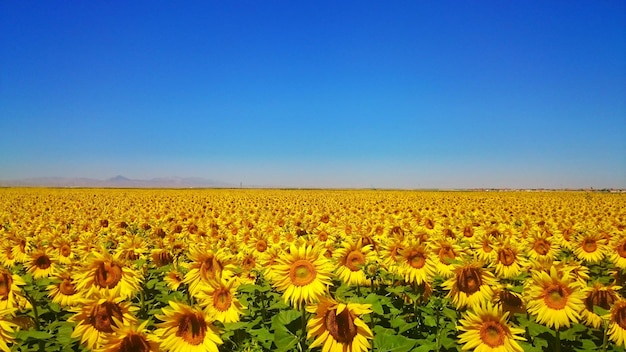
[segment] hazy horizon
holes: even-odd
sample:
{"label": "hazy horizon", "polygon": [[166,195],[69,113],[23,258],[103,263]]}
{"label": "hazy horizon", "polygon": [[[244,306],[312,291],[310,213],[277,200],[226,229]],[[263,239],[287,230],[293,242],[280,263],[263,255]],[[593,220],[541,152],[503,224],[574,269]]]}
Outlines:
{"label": "hazy horizon", "polygon": [[274,187],[355,188],[626,188],[626,1],[583,2],[401,1],[389,4],[355,2],[176,2],[1,2],[0,7],[0,126],[4,132],[0,142],[0,180],[46,177],[81,177],[104,179],[119,175],[134,179],[166,177],[200,177],[228,183]]}

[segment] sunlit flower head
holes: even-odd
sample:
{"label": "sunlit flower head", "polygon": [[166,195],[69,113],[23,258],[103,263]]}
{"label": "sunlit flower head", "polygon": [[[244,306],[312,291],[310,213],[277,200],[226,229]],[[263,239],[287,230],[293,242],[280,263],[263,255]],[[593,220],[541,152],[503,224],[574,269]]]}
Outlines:
{"label": "sunlit flower head", "polygon": [[363,245],[361,238],[358,241],[346,240],[343,246],[335,251],[334,256],[337,262],[336,274],[339,278],[341,280],[348,285],[352,285],[367,286],[371,285],[371,280],[367,278],[364,268],[366,264],[373,263],[376,259],[376,255],[372,249],[372,245]]}
{"label": "sunlit flower head", "polygon": [[47,249],[44,246],[43,248],[34,250],[29,253],[25,262],[27,265],[27,272],[33,275],[33,278],[37,279],[50,276],[56,267],[56,260],[49,254]]}
{"label": "sunlit flower head", "polygon": [[223,279],[217,280],[211,280],[206,288],[197,295],[199,305],[204,308],[207,313],[215,320],[225,323],[235,322],[239,321],[245,307],[239,302],[236,296],[238,284],[236,278],[232,278],[227,280]]}
{"label": "sunlit flower head", "polygon": [[430,283],[436,272],[436,268],[432,258],[432,254],[429,248],[425,244],[415,243],[406,243],[398,253],[397,266],[397,271],[404,279],[408,283],[414,283],[419,285],[426,282]]}
{"label": "sunlit flower head", "polygon": [[488,303],[481,303],[463,314],[463,318],[459,322],[458,329],[463,332],[459,335],[459,343],[463,344],[462,350],[472,350],[482,352],[494,351],[495,352],[506,352],[510,351],[519,352],[523,352],[522,347],[518,344],[517,340],[525,340],[522,336],[526,330],[511,326],[508,322],[508,312],[503,313],[501,309]]}
{"label": "sunlit flower head", "polygon": [[539,323],[558,330],[561,327],[568,327],[573,323],[577,322],[580,318],[579,312],[584,308],[584,300],[586,296],[586,290],[569,278],[569,276],[562,272],[558,272],[553,266],[548,273],[544,271],[534,273],[525,293],[527,300],[527,308],[529,313],[535,316]]}
{"label": "sunlit flower head", "polygon": [[606,240],[598,233],[584,232],[577,235],[573,248],[575,255],[581,260],[587,263],[597,263],[603,259],[606,251]]}
{"label": "sunlit flower head", "polygon": [[153,334],[159,339],[161,348],[166,351],[175,352],[218,352],[218,345],[224,343],[219,336],[219,331],[213,324],[213,320],[201,309],[170,301],[169,303],[170,307],[163,308],[163,314],[157,314],[155,317],[163,322],[157,324],[157,328]]}
{"label": "sunlit flower head", "polygon": [[611,253],[609,256],[610,261],[617,267],[623,270],[626,270],[626,236],[616,236],[614,240],[611,241],[609,253]]}
{"label": "sunlit flower head", "polygon": [[65,270],[54,275],[55,282],[47,286],[48,294],[52,302],[56,303],[63,307],[70,306],[76,306],[81,302],[82,294],[77,290],[76,283],[76,279],[72,276],[72,272],[69,270]]}
{"label": "sunlit flower head", "polygon": [[340,303],[329,297],[325,297],[317,304],[307,306],[306,311],[316,314],[307,322],[307,337],[315,340],[311,343],[310,348],[321,347],[322,352],[348,351],[355,352],[360,352],[369,350],[371,345],[369,340],[373,338],[372,332],[365,322],[360,318],[362,315],[372,313],[370,304]]}
{"label": "sunlit flower head", "polygon": [[277,262],[274,266],[275,275],[273,281],[276,288],[283,293],[283,299],[295,307],[299,307],[303,304],[316,302],[327,293],[329,287],[332,283],[331,277],[333,268],[332,263],[320,253],[319,249],[315,247],[297,247],[291,244],[289,252],[285,252],[278,258]]}

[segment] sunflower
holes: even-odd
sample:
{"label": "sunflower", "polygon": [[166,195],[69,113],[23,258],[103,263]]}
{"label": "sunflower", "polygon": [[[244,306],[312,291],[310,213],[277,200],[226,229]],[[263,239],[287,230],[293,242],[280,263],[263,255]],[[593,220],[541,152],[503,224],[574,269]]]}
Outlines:
{"label": "sunflower", "polygon": [[103,337],[102,346],[94,351],[96,352],[155,352],[160,351],[159,345],[155,340],[154,336],[150,334],[146,328],[149,321],[144,321],[143,323],[137,326],[136,324],[125,325],[118,323],[111,325],[113,332],[114,333]]}
{"label": "sunflower", "polygon": [[584,307],[584,300],[586,296],[586,290],[574,281],[571,278],[567,273],[559,272],[555,267],[551,267],[549,273],[544,271],[534,272],[532,278],[527,287],[526,295],[528,312],[532,315],[534,315],[539,323],[558,330],[562,326],[569,327],[572,322],[577,322],[580,317],[579,313]]}
{"label": "sunflower", "polygon": [[2,265],[6,267],[11,268],[16,264],[16,259],[14,255],[13,254],[13,246],[8,242],[3,242],[0,246],[0,265]]}
{"label": "sunflower", "polygon": [[346,240],[343,246],[334,252],[334,256],[338,263],[336,274],[339,278],[341,280],[348,285],[367,286],[371,286],[371,280],[367,278],[364,269],[365,265],[372,263],[376,260],[376,254],[372,250],[372,245],[362,245],[362,239],[357,240],[359,241]]}
{"label": "sunflower", "polygon": [[73,249],[74,243],[66,236],[60,236],[53,241],[53,245],[56,250],[55,257],[59,264],[67,265],[71,264],[75,256],[75,252]]}
{"label": "sunflower", "polygon": [[520,274],[526,265],[526,260],[522,256],[520,247],[512,242],[507,241],[495,251],[497,254],[495,261],[495,272],[498,277],[509,279],[514,277]]}
{"label": "sunflower", "polygon": [[407,283],[413,283],[420,285],[423,283],[430,283],[436,272],[435,265],[431,257],[431,253],[425,244],[413,243],[408,243],[399,251],[397,272],[402,276]]}
{"label": "sunflower", "polygon": [[200,246],[195,246],[190,248],[188,254],[191,261],[188,265],[189,271],[185,274],[183,282],[189,285],[189,290],[194,296],[208,285],[209,280],[213,280],[221,278],[229,278],[234,274],[235,268],[230,257],[224,251],[220,250],[214,251],[210,249],[206,249]]}
{"label": "sunflower", "polygon": [[207,351],[218,352],[218,345],[223,343],[219,336],[219,332],[207,314],[200,309],[191,307],[186,305],[170,301],[169,304],[171,308],[165,307],[162,314],[155,315],[155,317],[163,322],[157,324],[157,328],[153,333],[160,341],[160,347],[164,350],[174,352],[202,352]]}
{"label": "sunflower", "polygon": [[614,342],[618,345],[622,345],[626,347],[626,299],[621,299],[615,302],[609,313],[607,313],[603,318],[609,321],[609,325],[608,332],[609,339]]}
{"label": "sunflower", "polygon": [[492,273],[483,267],[482,262],[466,261],[465,262],[454,265],[453,276],[443,283],[443,287],[449,291],[448,295],[451,299],[458,309],[465,307],[473,307],[483,301],[492,299],[493,293],[492,287],[497,281]]}
{"label": "sunflower", "polygon": [[36,279],[50,276],[56,267],[56,259],[53,259],[52,256],[47,253],[47,249],[45,247],[32,251],[28,254],[26,262],[28,266],[27,267],[27,272],[31,274],[35,280]]}
{"label": "sunflower", "polygon": [[534,232],[536,233],[532,233],[525,246],[528,249],[527,256],[532,259],[541,262],[552,262],[557,256],[560,251],[557,240],[546,233]]}
{"label": "sunflower", "polygon": [[20,287],[26,284],[24,280],[17,274],[13,274],[4,268],[0,267],[0,310],[15,308],[19,307],[23,298]]}
{"label": "sunflower", "polygon": [[283,253],[278,259],[273,269],[275,274],[274,279],[274,285],[279,291],[283,292],[283,298],[285,302],[289,302],[298,309],[304,303],[309,303],[316,302],[327,293],[328,286],[332,285],[331,277],[333,269],[332,263],[320,253],[317,247],[312,247],[304,246],[298,247],[292,244],[289,252]]}
{"label": "sunflower", "polygon": [[307,306],[306,310],[316,315],[307,322],[307,338],[315,338],[310,348],[321,346],[323,352],[349,351],[356,352],[366,351],[372,346],[368,340],[373,338],[372,332],[365,322],[360,319],[360,315],[372,313],[371,305],[367,304],[343,303],[339,303],[331,298],[325,297],[317,304]]}
{"label": "sunflower", "polygon": [[71,271],[68,270],[55,274],[54,277],[58,282],[47,286],[48,295],[54,303],[56,303],[63,307],[68,306],[75,306],[79,304],[82,298],[82,296],[77,289],[75,280],[72,276]]}
{"label": "sunflower", "polygon": [[514,291],[513,288],[514,286],[510,284],[502,285],[504,284],[498,284],[493,287],[493,303],[499,307],[503,312],[509,312],[510,314],[519,313],[526,313],[526,307],[521,294]]}
{"label": "sunflower", "polygon": [[613,285],[605,286],[598,282],[596,282],[588,293],[584,301],[585,307],[581,312],[582,321],[588,325],[596,329],[600,328],[602,324],[602,317],[594,312],[594,306],[598,306],[605,310],[610,310],[614,303],[620,299],[619,291],[622,287]]}
{"label": "sunflower", "polygon": [[5,308],[0,310],[0,351],[4,351],[8,352],[12,349],[8,345],[14,343],[14,333],[17,327],[17,325],[7,318],[12,317],[15,311],[15,308]]}
{"label": "sunflower", "polygon": [[573,250],[576,256],[581,260],[590,263],[597,263],[603,259],[606,251],[606,240],[598,233],[584,232],[577,235]]}
{"label": "sunflower", "polygon": [[184,278],[184,275],[177,270],[173,268],[172,268],[168,271],[167,271],[163,279],[170,290],[175,291],[177,291],[179,287],[183,282]]}
{"label": "sunflower", "polygon": [[482,303],[472,308],[474,310],[464,313],[463,317],[459,322],[458,330],[463,331],[459,336],[459,343],[463,343],[462,350],[473,350],[482,352],[495,351],[508,351],[523,352],[523,350],[516,340],[525,340],[521,335],[525,333],[525,330],[509,325],[507,321],[509,313],[505,312],[503,313],[501,309],[488,303]]}
{"label": "sunflower", "polygon": [[132,313],[136,308],[131,306],[130,302],[124,302],[121,297],[115,297],[106,292],[103,296],[98,292],[91,298],[83,300],[81,306],[71,309],[75,314],[67,321],[77,323],[71,336],[73,338],[80,338],[80,342],[88,348],[93,349],[101,346],[104,337],[114,332],[113,328],[134,323],[136,319]]}
{"label": "sunflower", "polygon": [[609,258],[614,265],[622,270],[626,270],[626,236],[622,235],[620,236],[616,236],[614,240],[612,241],[610,246],[613,250],[607,251],[610,253]]}
{"label": "sunflower", "polygon": [[134,296],[140,289],[140,283],[142,279],[140,272],[128,266],[126,261],[119,259],[119,256],[113,256],[105,251],[104,253],[94,252],[91,258],[88,259],[85,267],[77,277],[77,290],[84,292],[85,297],[97,292],[104,293],[104,291],[114,296],[118,296],[124,299]]}
{"label": "sunflower", "polygon": [[227,280],[223,279],[210,281],[208,287],[197,295],[200,306],[204,307],[207,313],[216,320],[225,323],[238,322],[244,308],[235,295],[238,285],[236,277]]}
{"label": "sunflower", "polygon": [[454,275],[454,267],[453,263],[457,260],[459,260],[464,251],[458,244],[457,241],[441,237],[429,243],[434,254],[435,263],[435,267],[438,274],[447,279]]}

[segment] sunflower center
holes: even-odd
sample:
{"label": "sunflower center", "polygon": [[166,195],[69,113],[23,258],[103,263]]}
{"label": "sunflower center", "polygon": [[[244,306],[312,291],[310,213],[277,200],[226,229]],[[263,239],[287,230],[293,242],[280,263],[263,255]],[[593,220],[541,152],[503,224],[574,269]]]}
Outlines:
{"label": "sunflower center", "polygon": [[465,226],[463,232],[463,236],[469,238],[473,237],[474,233],[474,231],[473,227],[469,226]]}
{"label": "sunflower center", "polygon": [[228,289],[220,288],[214,292],[213,297],[213,304],[216,309],[223,312],[228,310],[230,308],[232,301],[232,295]]}
{"label": "sunflower center", "polygon": [[511,307],[519,308],[523,306],[523,302],[522,302],[521,298],[506,290],[504,290],[500,292],[499,297],[500,301],[505,305]]}
{"label": "sunflower center", "polygon": [[330,310],[326,313],[324,323],[327,330],[336,341],[343,344],[350,344],[357,334],[357,329],[354,323],[354,319],[346,307],[338,316],[335,309]]}
{"label": "sunflower center", "polygon": [[486,321],[482,326],[480,330],[480,337],[483,343],[484,343],[490,347],[493,348],[504,345],[504,342],[506,334],[504,327],[500,323],[493,321]]}
{"label": "sunflower center", "polygon": [[316,275],[316,271],[313,265],[309,261],[302,259],[295,261],[291,266],[290,273],[290,278],[292,282],[295,286],[304,286],[309,284],[315,279]]}
{"label": "sunflower center", "polygon": [[69,278],[65,278],[60,284],[59,286],[59,290],[63,295],[70,296],[76,294],[75,286],[74,285]]}
{"label": "sunflower center", "polygon": [[535,241],[533,248],[539,255],[545,255],[549,252],[550,248],[550,243],[544,239],[539,239]]}
{"label": "sunflower center", "polygon": [[583,241],[582,248],[585,251],[589,253],[591,253],[595,252],[597,248],[597,244],[596,240],[591,238],[588,238]]}
{"label": "sunflower center", "polygon": [[176,332],[176,336],[181,337],[185,341],[191,345],[198,345],[203,343],[206,334],[207,328],[206,323],[202,317],[195,314],[186,314],[180,319],[179,323],[178,328]]}
{"label": "sunflower center", "polygon": [[623,258],[626,258],[626,240],[616,247],[616,248],[618,255]]}
{"label": "sunflower center", "polygon": [[585,305],[589,311],[593,311],[593,305],[598,306],[604,309],[608,310],[613,304],[617,299],[615,293],[610,291],[594,289],[594,290],[590,292],[585,300]]}
{"label": "sunflower center", "polygon": [[563,309],[567,305],[568,299],[568,293],[562,285],[555,284],[548,287],[545,291],[545,295],[544,300],[547,306],[552,309]]}
{"label": "sunflower center", "polygon": [[39,255],[39,256],[35,258],[34,263],[39,269],[48,269],[51,265],[52,263],[50,259],[47,255]]}
{"label": "sunflower center", "polygon": [[117,351],[122,352],[150,352],[150,345],[146,338],[140,335],[136,334],[130,334],[123,338],[119,348]]}
{"label": "sunflower center", "polygon": [[210,256],[203,261],[201,267],[200,272],[201,270],[202,276],[206,279],[215,279],[218,274],[222,270],[222,266],[215,256]]}
{"label": "sunflower center", "polygon": [[489,253],[493,250],[493,249],[489,240],[485,240],[483,243],[482,247],[484,252]]}
{"label": "sunflower center", "polygon": [[95,282],[99,287],[104,288],[114,288],[119,282],[122,278],[122,269],[119,264],[110,262],[111,261],[106,261],[99,264],[95,274]]}
{"label": "sunflower center", "polygon": [[470,268],[463,268],[457,275],[457,286],[458,290],[470,295],[480,290],[480,286],[482,285],[482,276],[479,268],[468,267]]}
{"label": "sunflower center", "polygon": [[13,279],[11,275],[6,273],[1,273],[0,276],[0,300],[7,300],[10,292],[11,292],[11,286],[13,282]]}
{"label": "sunflower center", "polygon": [[354,272],[359,271],[362,266],[364,265],[365,261],[365,257],[362,252],[361,252],[357,250],[353,250],[347,255],[345,264],[350,270]]}
{"label": "sunflower center", "polygon": [[422,251],[414,250],[409,254],[408,258],[408,262],[410,266],[416,269],[420,269],[424,267],[426,262],[426,259],[424,254]]}
{"label": "sunflower center", "polygon": [[112,302],[107,301],[95,307],[92,311],[88,321],[94,328],[101,332],[112,333],[113,331],[112,326],[117,327],[117,326],[113,318],[114,317],[121,322],[123,322],[123,314],[119,306]]}
{"label": "sunflower center", "polygon": [[516,256],[513,250],[509,248],[503,248],[498,251],[498,258],[500,262],[501,263],[506,266],[510,266],[511,265],[515,262]]}
{"label": "sunflower center", "polygon": [[71,248],[68,244],[64,244],[59,250],[60,254],[64,257],[69,257],[71,253]]}
{"label": "sunflower center", "polygon": [[258,252],[264,252],[266,251],[268,246],[267,241],[266,241],[263,239],[256,241],[255,247]]}
{"label": "sunflower center", "polygon": [[443,245],[439,251],[439,257],[442,263],[447,264],[445,265],[451,264],[454,259],[455,259],[456,255],[452,246],[447,245]]}

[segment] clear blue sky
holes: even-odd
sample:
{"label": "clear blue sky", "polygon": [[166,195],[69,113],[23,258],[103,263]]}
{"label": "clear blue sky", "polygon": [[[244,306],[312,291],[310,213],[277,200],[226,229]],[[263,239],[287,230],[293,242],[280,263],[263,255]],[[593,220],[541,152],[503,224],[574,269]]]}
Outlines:
{"label": "clear blue sky", "polygon": [[0,179],[54,176],[107,178],[120,174],[133,179],[170,176],[203,177],[243,185],[338,187],[626,187],[626,1],[219,1],[36,1],[6,0],[0,6]]}

